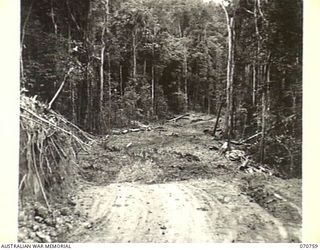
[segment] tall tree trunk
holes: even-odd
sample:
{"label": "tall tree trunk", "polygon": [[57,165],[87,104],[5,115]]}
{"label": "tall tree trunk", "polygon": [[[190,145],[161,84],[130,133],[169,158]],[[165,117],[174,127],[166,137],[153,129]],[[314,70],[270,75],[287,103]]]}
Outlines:
{"label": "tall tree trunk", "polygon": [[297,108],[297,103],[296,98],[297,96],[294,90],[291,90],[292,102],[292,113],[294,114],[298,113],[296,112]]}
{"label": "tall tree trunk", "polygon": [[[99,105],[100,111],[100,116],[103,109],[104,93],[104,66],[105,50],[106,46],[105,45],[104,39],[102,38],[102,43],[100,59],[101,59],[100,62],[100,107]],[[103,32],[102,33],[103,37],[104,37],[105,28],[103,28]]]}
{"label": "tall tree trunk", "polygon": [[69,0],[66,0],[67,9],[68,9],[71,19],[75,25],[78,31],[81,32],[81,29],[75,18],[75,17],[72,13],[69,3]]}
{"label": "tall tree trunk", "polygon": [[261,132],[260,149],[260,162],[263,163],[264,159],[264,144],[265,138],[266,122],[265,118],[266,110],[266,96],[265,89],[264,89],[262,94],[262,98],[261,100],[262,104],[261,121]]}
{"label": "tall tree trunk", "polygon": [[147,74],[146,76],[147,66],[147,62],[145,57],[144,59],[143,70],[143,74],[146,78]]}
{"label": "tall tree trunk", "polygon": [[269,65],[264,65],[262,71],[263,75],[262,94],[261,103],[262,107],[261,116],[261,131],[260,150],[260,162],[262,163],[264,162],[265,152],[265,138],[267,129],[267,123],[269,96],[268,97],[269,92],[268,90],[270,79],[270,69]]}
{"label": "tall tree trunk", "polygon": [[52,23],[54,28],[54,32],[56,36],[57,34],[57,25],[56,21],[55,16],[53,5],[53,0],[51,0],[51,14],[50,12]]}
{"label": "tall tree trunk", "polygon": [[152,74],[151,83],[151,94],[152,110],[152,115],[154,115],[155,107],[155,71],[154,60],[152,63],[151,76]]}
{"label": "tall tree trunk", "polygon": [[[103,21],[103,25],[101,35],[101,46],[100,65],[100,103],[99,107],[100,111],[100,120],[98,124],[100,124],[100,131],[105,123],[103,116],[104,98],[104,77],[105,57],[106,44],[105,39],[105,34],[108,33],[108,28],[109,8],[109,0],[105,0],[105,7],[104,5],[105,11]],[[108,67],[108,73],[110,69]],[[109,61],[109,57],[108,55],[108,59]],[[109,112],[110,114],[110,109]]]}
{"label": "tall tree trunk", "polygon": [[111,129],[111,124],[112,116],[111,118],[112,110],[112,94],[111,77],[111,62],[110,53],[107,54],[108,70],[108,100],[109,100],[108,105],[109,113],[108,122],[108,126],[109,132]]}
{"label": "tall tree trunk", "polygon": [[86,86],[86,90],[87,102],[85,107],[82,108],[86,109],[84,111],[84,124],[83,124],[85,128],[87,128],[90,132],[90,124],[89,126],[90,116],[89,118],[90,114],[91,94],[90,78],[89,67],[90,62],[88,62],[86,66],[85,77]]}
{"label": "tall tree trunk", "polygon": [[227,73],[227,86],[226,101],[227,107],[225,115],[225,129],[226,127],[225,136],[227,137],[228,141],[228,148],[230,148],[230,142],[232,130],[232,124],[233,102],[233,89],[234,67],[234,15],[230,15],[223,4],[221,4],[222,7],[225,13],[227,21],[228,37],[228,52]]}
{"label": "tall tree trunk", "polygon": [[122,70],[122,66],[120,63],[119,68],[119,79],[120,83],[119,81],[120,87],[120,95],[122,98],[123,94],[123,78],[122,73],[123,75]]}
{"label": "tall tree trunk", "polygon": [[153,31],[153,35],[152,52],[152,60],[151,77],[151,93],[152,111],[152,116],[154,116],[156,112],[155,105],[155,46],[154,46],[155,44],[156,30],[154,26]]}
{"label": "tall tree trunk", "polygon": [[137,71],[137,43],[136,38],[137,32],[136,27],[132,32],[132,40],[133,56],[133,66],[132,75],[133,79],[136,79]]}
{"label": "tall tree trunk", "polygon": [[266,123],[266,111],[267,107],[266,92],[266,87],[264,83],[262,86],[262,92],[261,103],[262,107],[261,116],[261,132],[260,149],[260,162],[263,163],[264,161],[265,141]]}
{"label": "tall tree trunk", "polygon": [[71,26],[69,22],[68,23],[68,52],[71,53],[72,49],[71,43],[72,43],[71,28]]}
{"label": "tall tree trunk", "polygon": [[256,104],[256,64],[254,63],[252,67],[252,103],[254,107]]}
{"label": "tall tree trunk", "polygon": [[[210,63],[209,50],[208,46],[207,37],[207,28],[208,22],[205,26],[204,33],[204,38],[205,48],[204,46],[205,51],[206,63],[207,69],[206,74],[207,82],[209,78],[210,67],[209,69]],[[208,81],[207,86],[207,113],[210,114],[211,112],[211,94],[212,88],[211,90],[211,85]],[[217,57],[216,60],[218,60]]]}
{"label": "tall tree trunk", "polygon": [[27,15],[22,25],[21,32],[20,50],[20,71],[21,85],[22,83],[21,87],[23,88],[27,87],[25,85],[25,83],[24,67],[23,56],[24,40],[26,28],[31,14],[34,1],[35,0],[32,0],[32,1],[28,10]]}
{"label": "tall tree trunk", "polygon": [[72,122],[76,124],[77,123],[77,119],[76,104],[76,96],[75,91],[76,87],[73,81],[71,85],[71,94],[72,110]]}
{"label": "tall tree trunk", "polygon": [[100,103],[99,107],[100,111],[100,116],[103,108],[104,92],[104,69],[105,51],[106,47],[105,42],[105,36],[106,26],[105,28],[106,21],[104,16],[104,21],[102,30],[101,35],[101,43],[100,60]]}
{"label": "tall tree trunk", "polygon": [[208,84],[207,99],[207,113],[210,114],[211,112],[211,94],[210,96],[211,89],[210,84]]}
{"label": "tall tree trunk", "polygon": [[[76,86],[73,80],[72,83],[70,85],[70,89],[71,97],[70,95],[71,100],[72,112],[72,122],[76,124],[77,120],[76,102]],[[68,24],[68,52],[70,53],[72,49],[71,46],[72,39],[71,34],[71,27],[69,21]]]}
{"label": "tall tree trunk", "polygon": [[188,101],[189,103],[188,96],[188,75],[187,77],[188,72],[188,68],[187,53],[186,49],[185,48],[184,59],[184,64],[183,62],[184,68],[183,66],[184,70],[184,104],[185,102],[184,109],[186,111],[188,111]]}
{"label": "tall tree trunk", "polygon": [[86,18],[87,20],[86,28],[84,36],[84,44],[86,48],[86,56],[87,60],[86,69],[86,83],[87,87],[86,91],[87,97],[87,103],[85,109],[86,109],[85,114],[85,125],[87,129],[91,132],[95,131],[94,130],[94,116],[93,118],[94,110],[94,105],[93,107],[94,102],[93,97],[94,99],[94,93],[93,74],[92,76],[93,69],[91,57],[91,51],[92,47],[91,42],[93,39],[95,32],[95,28],[91,24],[89,20],[93,19],[92,18],[93,10],[93,2],[91,1],[90,0],[88,13]]}
{"label": "tall tree trunk", "polygon": [[[257,42],[256,58],[253,67],[253,105],[257,104],[256,103],[256,96],[257,84],[259,84],[261,77],[260,63],[259,56],[260,56],[261,40],[262,38],[259,32],[258,21],[258,4],[256,0],[254,2],[254,9],[253,13],[254,15],[255,31]],[[258,72],[255,71],[258,69]],[[259,80],[258,81],[258,82],[255,81]]]}

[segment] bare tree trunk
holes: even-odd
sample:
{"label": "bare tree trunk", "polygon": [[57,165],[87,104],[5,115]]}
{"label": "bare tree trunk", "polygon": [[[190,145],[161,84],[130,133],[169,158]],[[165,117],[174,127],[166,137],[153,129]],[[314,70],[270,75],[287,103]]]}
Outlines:
{"label": "bare tree trunk", "polygon": [[[73,80],[71,85],[70,83],[70,89],[71,97],[70,95],[71,100],[72,112],[72,122],[75,123],[77,122],[76,102],[76,86]],[[70,23],[68,23],[68,51],[70,54],[71,50],[71,43],[72,39],[71,34],[71,30]]]}
{"label": "bare tree trunk", "polygon": [[137,45],[136,38],[137,32],[135,28],[132,32],[132,39],[133,55],[133,71],[132,75],[133,79],[136,79],[137,69]]}
{"label": "bare tree trunk", "polygon": [[[209,79],[209,75],[210,69],[209,70],[210,62],[209,51],[208,47],[207,38],[207,28],[208,22],[205,26],[204,33],[205,51],[206,60],[207,66],[207,70],[206,75],[207,79]],[[207,113],[210,114],[211,112],[211,94],[212,88],[211,90],[211,85],[209,82],[207,85],[208,90],[207,93]],[[217,57],[216,60],[218,60]]]}
{"label": "bare tree trunk", "polygon": [[71,85],[71,93],[72,109],[72,122],[75,123],[77,122],[76,104],[74,103],[76,103],[75,99],[76,101],[75,89],[75,85],[73,82]]}
{"label": "bare tree trunk", "polygon": [[254,107],[256,104],[256,64],[254,63],[252,68],[253,72],[252,77],[252,101]]}
{"label": "bare tree trunk", "polygon": [[181,23],[179,22],[178,26],[178,30],[180,38],[182,38],[183,34],[182,33]]}
{"label": "bare tree trunk", "polygon": [[70,53],[72,50],[71,41],[72,43],[71,31],[71,27],[69,22],[68,25],[68,52]]}
{"label": "bare tree trunk", "polygon": [[225,126],[226,130],[225,132],[225,136],[227,136],[228,142],[228,148],[230,148],[230,143],[232,128],[232,124],[233,102],[233,91],[234,59],[234,16],[229,14],[226,9],[226,8],[222,3],[221,5],[225,13],[227,21],[228,35],[228,52],[227,73],[227,96],[226,101],[227,107],[225,117]]}
{"label": "bare tree trunk", "polygon": [[120,87],[120,95],[123,96],[123,81],[122,70],[122,66],[120,63],[119,69],[119,73]]}
{"label": "bare tree trunk", "polygon": [[90,119],[89,114],[90,114],[91,96],[91,88],[89,72],[89,68],[90,62],[88,62],[86,66],[86,72],[85,76],[86,84],[86,88],[87,102],[84,113],[84,124],[86,128],[90,129],[89,123]]}
{"label": "bare tree trunk", "polygon": [[[86,76],[86,82],[87,86],[86,93],[88,97],[87,98],[86,112],[85,119],[85,125],[88,130],[92,132],[94,131],[94,120],[93,113],[94,105],[93,107],[94,99],[93,101],[94,93],[94,88],[92,72],[92,62],[90,58],[90,52],[91,51],[87,50],[87,55]],[[89,49],[91,45],[90,42],[93,38],[93,34],[95,33],[94,28],[90,23],[91,22],[87,22],[85,33],[85,46]],[[93,4],[91,1],[89,4],[89,8],[87,16],[87,20],[91,20],[93,12],[92,10],[93,8]]]}
{"label": "bare tree trunk", "polygon": [[211,112],[211,95],[210,94],[211,90],[210,85],[208,85],[207,98],[207,106],[208,104],[207,109],[207,113],[210,114]]}
{"label": "bare tree trunk", "polygon": [[260,149],[260,162],[263,163],[264,159],[264,143],[265,139],[266,121],[265,117],[266,113],[266,97],[265,90],[264,88],[262,95],[262,107],[261,120],[262,118],[261,125],[261,132]]}
{"label": "bare tree trunk", "polygon": [[53,0],[51,0],[51,14],[50,12],[52,23],[54,28],[54,32],[56,36],[57,34],[57,25],[56,23],[54,10],[53,5]]}
{"label": "bare tree trunk", "polygon": [[271,101],[270,94],[270,72],[271,70],[269,62],[266,66],[266,79],[267,91],[266,89],[267,97],[267,112],[270,112],[271,104],[270,99]]}
{"label": "bare tree trunk", "polygon": [[[258,2],[256,1],[254,1],[254,14],[255,30],[258,41],[258,43],[261,42],[259,41],[263,39],[262,38],[259,31],[258,22]],[[259,45],[257,46],[260,47]]]}
{"label": "bare tree trunk", "polygon": [[25,80],[23,60],[23,56],[24,40],[26,27],[27,25],[31,14],[34,1],[32,1],[28,10],[27,15],[24,22],[23,23],[21,30],[21,34],[20,49],[20,76],[22,85],[21,87],[25,88]]}
{"label": "bare tree trunk", "polygon": [[[112,112],[111,107],[111,97],[112,99],[111,90],[111,60],[109,50],[107,53],[107,63],[108,69],[107,73],[108,93],[108,128],[110,131],[111,127],[111,116]],[[108,36],[109,32],[109,0],[105,0],[105,11],[106,9],[104,24],[104,28]],[[103,46],[106,47],[105,42],[105,40],[103,40]],[[106,125],[106,121],[104,119],[103,123]]]}
{"label": "bare tree trunk", "polygon": [[100,119],[99,123],[102,128],[102,124],[105,124],[102,112],[103,112],[104,102],[104,85],[105,85],[104,81],[104,77],[105,57],[105,53],[106,47],[105,34],[108,33],[108,27],[109,7],[109,0],[105,0],[104,5],[105,11],[103,19],[103,25],[101,33],[101,42],[100,61],[100,102],[99,106],[100,112]]}
{"label": "bare tree trunk", "polygon": [[110,53],[107,54],[108,70],[108,100],[109,100],[108,104],[109,112],[108,126],[109,132],[111,129],[111,122],[112,116],[111,118],[112,110],[112,94],[111,77],[111,62]]}
{"label": "bare tree trunk", "polygon": [[[103,42],[102,43],[100,59],[101,59],[100,62],[100,115],[103,109],[104,91],[104,59],[105,49],[106,47],[103,39],[102,37]],[[103,38],[104,36],[105,28],[103,28],[103,33],[102,31]]]}
{"label": "bare tree trunk", "polygon": [[187,56],[187,52],[185,48],[184,60],[184,64],[183,62],[184,68],[184,94],[185,108],[184,106],[185,111],[188,111],[188,100],[189,102],[188,97],[188,75],[187,77],[188,71],[188,67]]}
{"label": "bare tree trunk", "polygon": [[292,100],[292,113],[295,114],[296,114],[297,106],[296,95],[295,91],[292,90],[291,92]]}
{"label": "bare tree trunk", "polygon": [[81,32],[81,29],[74,16],[72,13],[69,3],[69,0],[67,0],[66,3],[68,10],[72,20],[74,23],[77,29],[77,30]]}
{"label": "bare tree trunk", "polygon": [[152,60],[151,77],[151,93],[152,111],[152,116],[154,116],[156,112],[155,107],[155,47],[155,43],[154,39],[156,35],[156,30],[154,26],[153,31],[153,35],[152,52]]}
{"label": "bare tree trunk", "polygon": [[105,51],[106,47],[105,40],[106,22],[106,18],[104,16],[104,20],[101,35],[101,42],[100,61],[100,102],[99,106],[100,112],[100,117],[102,114],[103,107],[104,93],[104,69]]}
{"label": "bare tree trunk", "polygon": [[152,115],[154,115],[155,111],[154,113],[155,109],[155,72],[154,61],[152,64],[152,70],[151,68],[152,72],[151,71],[152,75],[151,84],[151,94],[152,110]]}
{"label": "bare tree trunk", "polygon": [[144,61],[143,70],[143,75],[146,76],[147,66],[147,62],[145,57]]}
{"label": "bare tree trunk", "polygon": [[[256,81],[258,77],[258,84],[259,84],[261,77],[260,73],[261,75],[260,65],[258,57],[260,56],[260,48],[261,46],[260,41],[262,38],[259,32],[258,23],[258,4],[256,0],[254,2],[254,16],[255,30],[257,42],[257,46],[256,57],[257,58],[254,63],[253,74],[253,105],[257,104],[256,103],[256,98],[257,83]],[[258,72],[255,71],[258,69]]]}
{"label": "bare tree trunk", "polygon": [[261,131],[260,150],[260,162],[262,163],[264,162],[265,150],[265,140],[267,123],[266,116],[267,118],[268,106],[268,83],[270,80],[270,71],[269,73],[270,68],[266,65],[264,65],[262,71],[263,76],[262,93],[262,103],[261,122]]}

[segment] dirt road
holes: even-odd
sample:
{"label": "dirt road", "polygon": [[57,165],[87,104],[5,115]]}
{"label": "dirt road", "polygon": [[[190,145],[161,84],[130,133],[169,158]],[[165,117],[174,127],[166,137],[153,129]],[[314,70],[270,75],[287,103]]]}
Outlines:
{"label": "dirt road", "polygon": [[211,116],[195,114],[175,122],[154,125],[151,130],[120,134],[98,138],[93,143],[90,150],[78,153],[78,164],[74,166],[79,172],[70,188],[66,197],[61,196],[52,211],[48,212],[45,206],[28,201],[28,208],[20,217],[20,242],[26,242],[148,242],[161,243],[182,242],[301,242],[302,198],[301,179],[284,179],[272,174],[243,172],[239,168],[241,162],[229,160],[216,150],[224,143],[204,132],[212,128],[215,118]]}
{"label": "dirt road", "polygon": [[77,229],[72,234],[69,241],[74,242],[172,242],[291,242],[300,238],[300,232],[296,225],[284,224],[267,212],[257,204],[253,202],[232,184],[216,180],[205,180],[199,181],[177,182],[147,185],[126,183],[103,186],[89,186],[82,191],[79,197],[79,204],[77,208],[83,212],[87,213],[87,220]]}
{"label": "dirt road", "polygon": [[202,132],[213,123],[212,118],[200,116],[191,118],[197,120],[201,117],[202,121],[197,123],[182,119],[179,124],[166,124],[161,131],[153,130],[148,132],[130,133],[113,137],[105,143],[98,143],[88,155],[83,155],[80,161],[84,171],[83,175],[86,182],[80,185],[81,189],[77,193],[75,211],[80,214],[78,226],[74,227],[66,238],[68,242],[185,242],[301,242],[301,205],[300,180],[284,180],[271,176],[255,175],[234,172],[238,163],[228,161],[209,147],[214,143],[211,137]]}

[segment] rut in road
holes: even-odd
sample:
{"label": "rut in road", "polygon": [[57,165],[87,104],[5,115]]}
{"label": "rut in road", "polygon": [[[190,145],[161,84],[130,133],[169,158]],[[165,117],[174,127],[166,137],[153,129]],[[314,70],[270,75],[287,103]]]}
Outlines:
{"label": "rut in road", "polygon": [[232,184],[216,180],[203,180],[201,181],[175,182],[160,184],[154,184],[150,185],[126,183],[116,183],[105,186],[89,186],[80,193],[78,208],[87,213],[87,221],[73,232],[69,242],[157,242],[161,243],[172,242],[288,242],[299,239],[299,229],[294,225],[286,224],[275,218],[257,204],[253,202]]}

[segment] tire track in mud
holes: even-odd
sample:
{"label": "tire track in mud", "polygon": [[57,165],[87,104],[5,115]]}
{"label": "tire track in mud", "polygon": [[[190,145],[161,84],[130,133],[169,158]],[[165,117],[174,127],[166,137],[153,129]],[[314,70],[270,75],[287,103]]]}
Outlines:
{"label": "tire track in mud", "polygon": [[298,229],[284,224],[279,220],[271,215],[257,204],[252,202],[232,184],[216,180],[206,181],[173,182],[169,183],[148,185],[131,183],[111,184],[107,186],[91,186],[81,192],[77,208],[87,215],[87,221],[73,232],[67,241],[74,242],[153,242],[157,243],[190,242],[289,242],[294,238],[300,238]]}

